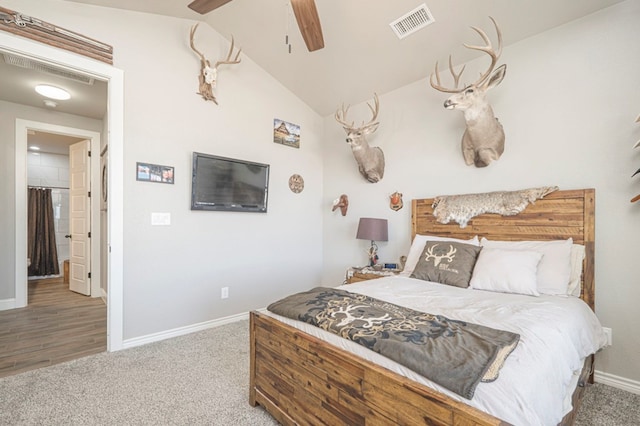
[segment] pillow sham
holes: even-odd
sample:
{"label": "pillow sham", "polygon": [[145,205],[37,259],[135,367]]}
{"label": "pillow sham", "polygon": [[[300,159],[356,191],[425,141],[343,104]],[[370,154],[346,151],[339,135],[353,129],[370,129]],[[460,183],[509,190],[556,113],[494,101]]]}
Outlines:
{"label": "pillow sham", "polygon": [[479,253],[483,247],[470,244],[447,241],[428,241],[425,246],[411,277],[419,279],[458,287],[467,288]]}
{"label": "pillow sham", "polygon": [[517,250],[490,248],[483,246],[476,263],[470,282],[470,287],[474,289],[538,296],[536,274],[537,276],[538,265],[543,257],[542,253],[529,250]]}
{"label": "pillow sham", "polygon": [[399,275],[408,277],[412,274],[417,263],[421,256],[425,246],[428,241],[449,241],[475,245],[476,246],[480,246],[480,241],[476,235],[472,239],[464,240],[447,237],[443,237],[428,235],[416,234],[411,245],[403,271]]}
{"label": "pillow sham", "polygon": [[496,241],[488,240],[483,237],[481,241],[481,246],[489,248],[496,248],[514,250],[525,250],[536,251],[542,253],[543,257],[538,266],[537,277],[537,290],[540,294],[559,295],[567,295],[571,271],[571,249],[573,242],[571,238],[564,240],[542,241]]}
{"label": "pillow sham", "polygon": [[583,265],[583,261],[586,254],[584,245],[576,244],[572,244],[571,251],[571,268],[570,279],[567,291],[567,294],[575,296],[580,298],[581,288],[581,281]]}

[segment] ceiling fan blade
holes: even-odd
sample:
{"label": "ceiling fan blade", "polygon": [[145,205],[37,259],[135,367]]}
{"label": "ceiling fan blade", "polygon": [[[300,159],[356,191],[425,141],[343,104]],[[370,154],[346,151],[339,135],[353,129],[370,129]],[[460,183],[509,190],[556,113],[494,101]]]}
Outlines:
{"label": "ceiling fan blade", "polygon": [[195,0],[189,4],[188,7],[193,10],[203,15],[213,10],[218,8],[231,1],[232,0]]}
{"label": "ceiling fan blade", "polygon": [[308,49],[310,52],[324,48],[324,43],[322,30],[318,14],[314,0],[291,0],[291,5],[295,15],[300,31]]}

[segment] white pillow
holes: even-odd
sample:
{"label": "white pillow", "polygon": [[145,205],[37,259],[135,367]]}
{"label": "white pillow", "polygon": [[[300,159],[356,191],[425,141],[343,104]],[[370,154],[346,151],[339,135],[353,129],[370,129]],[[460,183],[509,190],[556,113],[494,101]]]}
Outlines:
{"label": "white pillow", "polygon": [[526,250],[514,250],[483,247],[477,260],[470,282],[470,288],[500,292],[539,296],[537,289],[537,275],[538,265],[543,257],[541,252]]}
{"label": "white pillow", "polygon": [[576,244],[572,244],[571,251],[571,272],[570,279],[567,291],[567,294],[575,296],[580,298],[581,288],[581,280],[583,265],[583,261],[586,254],[584,245]]}
{"label": "white pillow", "polygon": [[481,243],[482,247],[518,250],[527,250],[538,251],[544,255],[538,266],[537,281],[537,289],[540,294],[560,295],[566,295],[567,293],[571,271],[571,247],[573,242],[571,238],[564,240],[542,241],[491,241],[483,237]]}
{"label": "white pillow", "polygon": [[474,236],[472,239],[466,240],[457,239],[455,238],[416,234],[413,241],[403,270],[399,275],[402,276],[410,276],[413,272],[417,264],[427,242],[428,241],[450,241],[457,242],[479,246],[480,244],[478,237]]}

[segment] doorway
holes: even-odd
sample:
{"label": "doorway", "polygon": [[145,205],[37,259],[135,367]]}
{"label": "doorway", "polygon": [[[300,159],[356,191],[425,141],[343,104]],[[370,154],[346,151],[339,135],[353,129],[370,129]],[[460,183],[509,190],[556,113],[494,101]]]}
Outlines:
{"label": "doorway", "polygon": [[[105,129],[109,142],[109,156],[108,185],[110,189],[107,218],[108,224],[108,266],[107,351],[114,351],[123,349],[123,186],[124,84],[124,75],[123,71],[106,64],[46,45],[6,33],[0,31],[0,50],[85,74],[108,82],[108,112]],[[21,284],[26,281],[26,265],[27,261],[25,241],[26,227],[15,226],[15,267],[14,274],[15,282]],[[14,202],[17,220],[25,215],[19,214],[18,209],[24,209],[26,205],[26,191],[21,190],[26,187],[24,165],[16,164],[15,179],[15,197]],[[16,146],[21,145],[26,152],[26,131],[16,132]],[[25,285],[18,285],[15,290],[16,305],[19,300],[26,300]],[[24,129],[29,128],[24,123],[20,123]],[[100,158],[99,148],[96,157]]]}
{"label": "doorway", "polygon": [[[52,220],[55,230],[48,235],[55,235],[55,242],[59,275],[70,290],[92,297],[102,297],[106,304],[106,277],[102,257],[90,256],[97,251],[104,252],[104,237],[107,229],[104,215],[91,214],[101,205],[101,199],[94,203],[89,194],[93,192],[94,196],[100,192],[100,173],[91,162],[90,152],[95,152],[100,145],[100,138],[87,139],[86,135],[94,133],[88,130],[66,128],[66,134],[37,130],[51,127],[47,124],[34,122],[27,130],[27,181],[29,190],[51,190],[51,200]],[[55,278],[55,276],[45,277],[34,277],[32,262],[29,275],[29,284],[35,279]],[[29,292],[27,288],[27,305],[30,305]]]}

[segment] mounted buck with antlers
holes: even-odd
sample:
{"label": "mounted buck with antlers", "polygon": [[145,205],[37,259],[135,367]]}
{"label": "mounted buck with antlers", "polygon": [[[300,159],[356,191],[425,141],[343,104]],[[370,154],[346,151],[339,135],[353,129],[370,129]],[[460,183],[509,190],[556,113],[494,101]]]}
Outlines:
{"label": "mounted buck with antlers", "polygon": [[366,139],[366,135],[374,133],[378,129],[379,122],[376,121],[379,110],[379,102],[377,94],[374,93],[374,100],[375,108],[368,103],[367,104],[372,113],[372,118],[366,125],[363,120],[361,127],[355,127],[354,122],[349,123],[345,120],[350,106],[344,107],[336,111],[335,116],[336,121],[342,125],[347,135],[346,141],[350,146],[355,159],[359,167],[359,171],[363,177],[372,183],[376,183],[383,178],[385,164],[383,151],[378,147],[370,147]]}
{"label": "mounted buck with antlers", "polygon": [[462,152],[466,164],[478,167],[486,167],[491,161],[499,159],[504,150],[505,135],[502,127],[486,98],[486,92],[497,85],[503,80],[506,70],[506,63],[494,70],[502,51],[502,34],[495,20],[490,17],[496,29],[498,37],[498,50],[493,49],[489,38],[483,30],[472,26],[471,28],[478,33],[486,45],[482,46],[476,46],[464,44],[466,48],[477,50],[487,53],[491,58],[491,64],[475,83],[468,85],[461,89],[458,88],[459,80],[464,70],[464,65],[457,75],[452,64],[451,56],[449,56],[449,68],[455,83],[455,88],[446,88],[441,85],[437,61],[435,67],[435,73],[430,75],[430,84],[436,90],[447,93],[454,93],[444,103],[445,109],[457,109],[463,111],[466,124],[466,129],[462,139]]}
{"label": "mounted buck with antlers", "polygon": [[204,100],[212,101],[217,105],[218,103],[214,94],[213,91],[216,85],[218,67],[223,64],[236,64],[240,63],[239,57],[243,49],[239,49],[233,60],[231,59],[234,48],[234,40],[232,36],[231,46],[228,54],[225,60],[217,61],[213,67],[211,65],[209,60],[204,55],[204,54],[197,50],[194,43],[194,36],[199,24],[199,23],[191,27],[190,36],[190,45],[192,49],[199,57],[201,61],[201,72],[199,76],[199,89],[198,94],[202,96]]}

